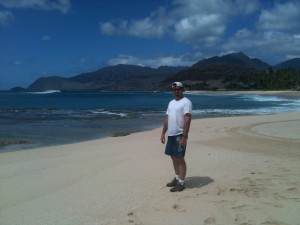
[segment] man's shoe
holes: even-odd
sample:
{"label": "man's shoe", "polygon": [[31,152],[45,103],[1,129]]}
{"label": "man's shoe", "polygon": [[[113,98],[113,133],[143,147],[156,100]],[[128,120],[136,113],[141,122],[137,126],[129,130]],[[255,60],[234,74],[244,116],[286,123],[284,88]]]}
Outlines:
{"label": "man's shoe", "polygon": [[186,187],[178,182],[175,187],[171,188],[170,191],[171,192],[179,192],[184,190],[185,188]]}
{"label": "man's shoe", "polygon": [[179,181],[175,178],[169,183],[168,182],[166,186],[169,187],[175,187],[176,185]]}

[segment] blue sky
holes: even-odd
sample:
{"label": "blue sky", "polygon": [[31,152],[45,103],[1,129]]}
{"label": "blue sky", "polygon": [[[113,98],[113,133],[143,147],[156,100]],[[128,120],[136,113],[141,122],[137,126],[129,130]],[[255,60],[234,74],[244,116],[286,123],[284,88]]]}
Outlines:
{"label": "blue sky", "polygon": [[0,0],[0,90],[5,90],[16,86],[27,87],[39,77],[58,75],[65,77],[70,77],[85,72],[94,71],[100,68],[121,63],[148,66],[155,68],[162,65],[177,66],[189,66],[205,58],[241,51],[253,58],[258,58],[272,65],[279,63],[288,59],[300,57],[300,0],[294,0],[148,0],[4,0]]}

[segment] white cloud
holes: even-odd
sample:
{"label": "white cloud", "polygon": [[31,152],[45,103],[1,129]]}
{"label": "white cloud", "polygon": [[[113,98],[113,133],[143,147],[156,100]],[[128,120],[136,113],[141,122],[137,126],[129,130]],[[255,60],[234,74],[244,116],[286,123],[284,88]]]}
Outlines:
{"label": "white cloud", "polygon": [[300,54],[296,55],[290,55],[289,53],[286,57],[287,60],[296,58],[300,58]]}
{"label": "white cloud", "polygon": [[[245,30],[238,30],[234,36],[232,36],[228,42],[222,46],[224,50],[229,51],[244,51],[251,55],[264,57],[268,63],[278,63],[286,59],[286,58],[290,58],[289,55],[300,55],[300,39],[289,34],[277,31],[270,31],[272,30],[262,32]],[[273,58],[273,62],[268,62],[267,58],[270,59]]]}
{"label": "white cloud", "polygon": [[106,22],[104,23],[100,23],[100,28],[102,32],[103,33],[108,35],[112,35],[116,33],[116,29],[114,25],[110,22]]}
{"label": "white cloud", "polygon": [[178,22],[175,26],[175,34],[176,38],[180,41],[187,42],[198,42],[201,40],[208,46],[214,45],[216,41],[218,41],[223,34],[225,30],[225,26],[220,22],[222,20],[219,15],[215,14],[208,15],[194,15],[183,19]]}
{"label": "white cloud", "polygon": [[236,8],[238,14],[247,15],[251,15],[251,14],[256,12],[260,10],[261,4],[258,0],[244,1],[246,0],[235,0],[234,2],[235,6],[234,4],[231,8],[232,9]]}
{"label": "white cloud", "polygon": [[152,22],[150,18],[144,18],[146,19],[136,21],[132,21],[130,24],[126,21],[125,20],[120,22],[116,25],[112,22],[110,22],[100,23],[100,28],[102,33],[109,35],[115,35],[113,34],[122,35],[126,35],[140,37],[147,37],[145,38],[154,37],[160,37],[164,35],[164,26],[162,25],[158,25]]}
{"label": "white cloud", "polygon": [[273,7],[262,10],[256,25],[256,29],[245,28],[236,31],[235,34],[230,37],[227,42],[222,45],[223,50],[228,51],[242,51],[260,58],[261,57],[265,58],[266,62],[275,64],[287,59],[289,59],[293,56],[300,55],[300,40],[299,36],[300,26],[300,6],[299,2],[294,1],[290,1],[282,4],[275,3]]}
{"label": "white cloud", "polygon": [[169,9],[161,7],[151,13],[148,17],[129,21],[125,20],[100,22],[100,29],[103,34],[114,35],[126,35],[144,38],[147,37],[153,37],[160,38],[166,36],[170,36],[178,41],[194,45],[201,44],[201,43],[208,47],[216,45],[223,36],[226,31],[226,27],[232,17],[238,14],[242,16],[244,15],[248,15],[258,10],[259,5],[260,5],[258,0],[249,1],[235,0],[237,1],[227,0],[173,0],[172,5]]}
{"label": "white cloud", "polygon": [[14,62],[14,66],[15,64],[16,66],[21,65],[21,61],[18,60]]}
{"label": "white cloud", "polygon": [[50,41],[51,39],[51,37],[47,35],[46,35],[42,37],[42,40],[45,41]]}
{"label": "white cloud", "polygon": [[66,13],[70,10],[71,6],[71,5],[69,0],[0,0],[0,5],[7,8],[32,8],[46,10],[57,10],[61,12],[62,13]]}
{"label": "white cloud", "polygon": [[14,16],[11,12],[7,11],[0,11],[0,27],[2,27],[9,26],[14,20]]}
{"label": "white cloud", "polygon": [[160,25],[156,23],[155,23],[149,18],[145,18],[145,19],[137,21],[136,21],[129,27],[128,28],[128,34],[135,36],[144,37],[160,37],[164,35],[164,25]]}
{"label": "white cloud", "polygon": [[175,38],[180,41],[191,44],[199,43],[200,44],[204,44],[204,47],[212,47],[218,45],[220,40],[223,38],[227,30],[228,25],[235,16],[243,17],[251,14],[259,10],[260,4],[258,0],[247,1],[241,0],[237,0],[233,1],[229,0],[189,0],[185,1],[181,0],[174,0],[173,2],[176,7],[174,11],[177,15],[174,21],[174,30]]}
{"label": "white cloud", "polygon": [[129,65],[150,66],[148,67],[156,68],[160,66],[190,66],[196,62],[198,60],[194,58],[189,55],[169,56],[155,56],[147,58],[137,57],[129,55],[123,54],[121,54],[114,58],[108,61],[108,65],[128,64]]}
{"label": "white cloud", "polygon": [[[231,52],[242,51],[254,57],[264,57],[266,62],[271,63],[277,63],[284,60],[290,56],[300,54],[300,2],[292,0],[284,1],[272,1],[266,4],[261,0],[253,0],[249,1],[239,0],[174,0],[169,8],[160,8],[152,13],[147,17],[133,20],[109,21],[100,24],[102,33],[112,35],[125,35],[143,38],[148,37],[153,37],[160,38],[167,36],[172,38],[177,41],[191,45],[194,50],[198,49],[202,52],[206,52],[205,57],[216,55],[226,52]],[[160,58],[157,61],[153,60],[140,60],[132,56],[122,55],[110,61],[113,62],[147,65],[163,65],[158,61],[170,60],[169,64],[183,65],[180,57]],[[250,21],[256,26],[249,25]]]}
{"label": "white cloud", "polygon": [[300,2],[294,1],[290,1],[292,2],[288,2],[281,4],[275,4],[274,8],[263,10],[261,14],[257,23],[258,28],[268,30],[272,29],[286,31],[293,31],[297,30],[299,33],[300,29]]}
{"label": "white cloud", "polygon": [[122,20],[114,21],[114,20],[107,22],[99,22],[100,29],[103,34],[112,35],[126,35],[145,38],[154,37],[158,38],[164,36],[169,24],[169,19],[165,15],[165,9],[161,7],[156,12],[152,12],[149,17],[144,18],[139,20],[130,20],[132,21]]}

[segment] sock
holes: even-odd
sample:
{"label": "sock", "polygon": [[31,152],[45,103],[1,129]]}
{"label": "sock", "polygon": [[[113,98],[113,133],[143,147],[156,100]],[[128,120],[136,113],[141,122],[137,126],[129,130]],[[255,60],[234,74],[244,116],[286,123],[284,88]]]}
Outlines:
{"label": "sock", "polygon": [[180,176],[179,175],[175,175],[176,180],[180,180]]}
{"label": "sock", "polygon": [[179,182],[183,187],[184,183],[184,180],[179,180]]}

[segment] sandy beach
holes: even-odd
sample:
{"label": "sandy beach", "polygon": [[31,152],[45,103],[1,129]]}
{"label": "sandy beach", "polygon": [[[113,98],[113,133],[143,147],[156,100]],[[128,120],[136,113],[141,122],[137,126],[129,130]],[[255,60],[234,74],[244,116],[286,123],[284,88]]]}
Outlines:
{"label": "sandy beach", "polygon": [[163,154],[164,146],[159,141],[161,129],[137,133],[122,137],[114,137],[66,145],[11,152],[0,153],[0,225],[105,225],[133,224],[140,225],[272,225],[300,225],[300,112],[270,115],[203,119],[193,120],[192,122],[186,158],[188,168],[187,173],[186,188],[183,192],[171,193],[165,185],[174,176],[170,159]]}

